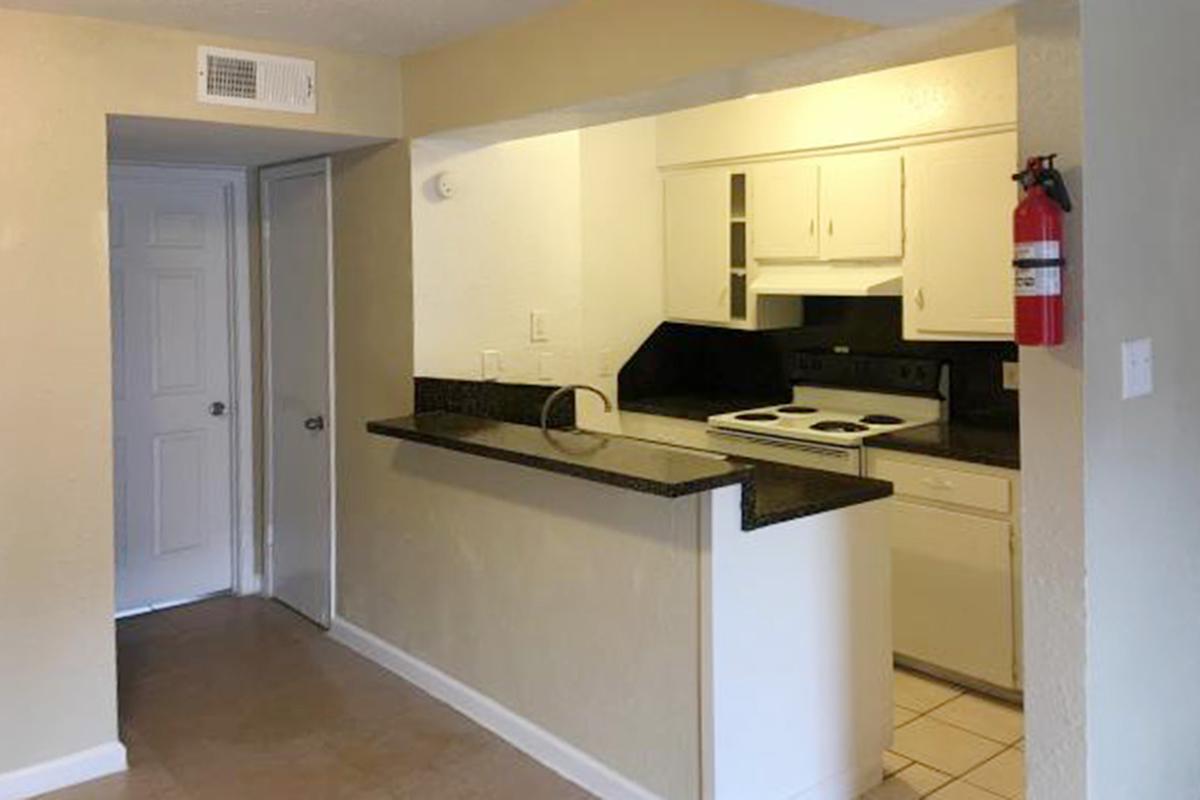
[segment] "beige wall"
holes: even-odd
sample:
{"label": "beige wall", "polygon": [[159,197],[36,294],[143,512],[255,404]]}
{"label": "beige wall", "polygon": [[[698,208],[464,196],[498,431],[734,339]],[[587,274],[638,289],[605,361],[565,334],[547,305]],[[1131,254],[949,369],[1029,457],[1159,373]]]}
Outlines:
{"label": "beige wall", "polygon": [[[0,576],[0,773],[114,740],[116,733],[114,649],[109,303],[106,217],[105,114],[123,113],[318,130],[370,136],[399,136],[400,77],[394,61],[67,17],[0,11],[0,152],[0,355]],[[195,46],[201,43],[284,52],[318,59],[320,113],[308,116],[231,109],[195,103]]]}
{"label": "beige wall", "polygon": [[[1087,729],[1088,797],[1098,799],[1195,797],[1200,786],[1200,694],[1195,687],[1200,666],[1200,444],[1200,371],[1197,367],[1200,285],[1200,103],[1196,102],[1200,57],[1194,33],[1200,29],[1200,5],[1193,0],[1163,0],[1150,4],[1081,2],[1084,138],[1083,232],[1086,261],[1083,270],[1084,455],[1087,600]],[[1129,400],[1121,399],[1121,342],[1152,337],[1155,351],[1153,395]]]}
{"label": "beige wall", "polygon": [[1085,612],[1083,419],[1084,277],[1082,168],[1083,164],[1082,67],[1080,56],[1078,5],[1072,0],[1031,0],[1020,7],[1018,18],[1018,76],[1020,99],[1020,153],[1024,156],[1055,151],[1076,203],[1081,204],[1066,220],[1066,245],[1069,261],[1064,280],[1067,308],[1065,345],[1057,348],[1023,348],[1021,352],[1021,406],[1024,641],[1028,794],[1031,800],[1080,800],[1087,797],[1085,719],[1086,616]]}
{"label": "beige wall", "polygon": [[783,54],[799,52],[851,38],[873,30],[869,25],[751,0],[579,0],[505,27],[404,59],[406,127],[414,137],[438,131],[511,119],[588,100],[613,97],[662,86],[682,77],[741,66]]}
{"label": "beige wall", "polygon": [[664,798],[696,798],[699,794],[700,679],[699,675],[700,495],[670,500],[454,452],[374,437],[363,448],[373,467],[362,475],[372,503],[340,537],[338,615],[452,676]]}

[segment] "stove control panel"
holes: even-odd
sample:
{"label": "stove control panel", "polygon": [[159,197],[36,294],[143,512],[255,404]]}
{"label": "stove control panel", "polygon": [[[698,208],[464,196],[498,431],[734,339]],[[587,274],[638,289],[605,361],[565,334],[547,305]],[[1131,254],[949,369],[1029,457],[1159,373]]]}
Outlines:
{"label": "stove control panel", "polygon": [[792,354],[789,372],[791,382],[799,384],[851,388],[859,390],[870,390],[933,395],[939,392],[942,369],[942,363],[936,360],[825,353],[797,352]]}

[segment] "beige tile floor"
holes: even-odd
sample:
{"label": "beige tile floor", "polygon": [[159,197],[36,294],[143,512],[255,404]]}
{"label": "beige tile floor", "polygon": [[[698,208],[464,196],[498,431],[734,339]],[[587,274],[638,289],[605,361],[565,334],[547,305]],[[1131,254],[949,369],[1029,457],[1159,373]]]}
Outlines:
{"label": "beige tile floor", "polygon": [[865,795],[863,800],[911,800],[928,797],[932,800],[1024,800],[1023,714],[1019,708],[974,694],[951,685],[897,669],[894,678],[894,714],[895,736],[893,747],[884,756],[884,783]]}
{"label": "beige tile floor", "polygon": [[590,795],[551,772],[484,729],[404,681],[330,640],[322,631],[281,606],[256,598],[222,598],[128,620],[118,624],[118,662],[121,735],[129,750],[130,771],[46,796],[58,800],[275,800],[324,800],[330,798],[453,800],[582,800]]}

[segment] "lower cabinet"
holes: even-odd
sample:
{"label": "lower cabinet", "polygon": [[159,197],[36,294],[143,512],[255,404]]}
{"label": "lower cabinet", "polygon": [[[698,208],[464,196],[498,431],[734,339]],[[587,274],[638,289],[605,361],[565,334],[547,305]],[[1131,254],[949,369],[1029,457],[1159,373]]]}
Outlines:
{"label": "lower cabinet", "polygon": [[946,674],[1010,690],[1020,689],[1019,572],[1015,565],[1019,544],[1016,510],[1017,472],[909,454],[869,450],[868,475],[893,482],[896,493],[891,502],[893,641],[897,656]]}

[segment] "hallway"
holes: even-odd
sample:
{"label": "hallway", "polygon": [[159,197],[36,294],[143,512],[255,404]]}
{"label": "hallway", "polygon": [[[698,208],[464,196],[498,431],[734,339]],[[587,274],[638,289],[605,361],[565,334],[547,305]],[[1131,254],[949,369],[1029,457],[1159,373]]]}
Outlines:
{"label": "hallway", "polygon": [[334,798],[450,800],[494,799],[569,800],[591,796],[554,774],[455,711],[329,639],[320,629],[278,604],[260,598],[222,598],[121,621],[117,632],[121,736],[129,751],[130,771],[45,796],[57,800],[230,800],[236,798],[307,800]]}

